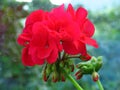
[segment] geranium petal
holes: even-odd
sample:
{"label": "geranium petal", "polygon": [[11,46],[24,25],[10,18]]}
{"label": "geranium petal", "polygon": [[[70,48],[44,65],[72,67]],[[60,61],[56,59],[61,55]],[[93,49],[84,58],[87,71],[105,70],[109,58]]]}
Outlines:
{"label": "geranium petal", "polygon": [[88,37],[83,37],[85,38],[80,40],[80,41],[86,44],[88,44],[95,47],[96,48],[98,48],[98,44],[97,44],[96,40],[93,39]]}
{"label": "geranium petal", "polygon": [[32,56],[28,54],[28,47],[24,47],[26,48],[23,48],[22,53],[22,63],[26,66],[34,66],[35,64],[31,57]]}
{"label": "geranium petal", "polygon": [[[51,11],[52,13],[63,12],[64,10],[64,4],[63,4],[58,7],[52,9]],[[59,14],[58,13],[58,15],[59,15]]]}
{"label": "geranium petal", "polygon": [[75,12],[73,6],[70,4],[69,3],[67,10],[67,12],[69,12],[73,18],[74,20],[75,16]]}
{"label": "geranium petal", "polygon": [[30,46],[29,49],[29,55],[31,55],[32,59],[35,63],[36,64],[40,65],[44,64],[45,59],[42,58],[42,59],[38,57],[38,51],[39,51],[38,47],[34,47]]}
{"label": "geranium petal", "polygon": [[[80,33],[82,32],[80,31],[79,25],[75,22],[72,21],[69,24],[69,25],[63,28],[64,29],[64,31],[68,37],[69,36],[69,38],[68,38],[69,42],[70,40],[77,40],[80,37]],[[68,34],[68,35],[67,34]]]}
{"label": "geranium petal", "polygon": [[36,64],[39,65],[43,65],[45,60],[46,59],[38,59],[40,58],[36,59]]}
{"label": "geranium petal", "polygon": [[78,50],[81,55],[86,55],[87,54],[86,45],[84,43],[80,42],[79,41],[79,45]]}
{"label": "geranium petal", "polygon": [[87,52],[85,55],[81,55],[80,58],[82,60],[86,60],[84,61],[89,60],[91,59],[91,57]]}
{"label": "geranium petal", "polygon": [[50,54],[52,50],[50,47],[40,47],[42,48],[38,48],[37,51],[37,57],[40,59],[46,59]]}
{"label": "geranium petal", "polygon": [[69,54],[72,55],[79,54],[79,52],[75,45],[73,44],[75,43],[69,42],[64,42],[62,43],[64,51]]}
{"label": "geranium petal", "polygon": [[54,36],[52,38],[51,34],[48,40],[49,40],[49,47],[52,51],[50,53],[48,59],[47,57],[47,61],[50,65],[51,64],[57,61],[58,55],[59,50],[57,46],[56,39]]}
{"label": "geranium petal", "polygon": [[79,7],[76,12],[76,19],[79,21],[85,19],[87,16],[87,10],[81,7]]}
{"label": "geranium petal", "polygon": [[95,29],[93,23],[88,19],[87,19],[84,24],[83,28],[83,32],[86,36],[91,37],[93,36]]}
{"label": "geranium petal", "polygon": [[57,61],[58,55],[58,49],[55,47],[52,51],[48,58],[47,57],[47,62],[50,64],[52,64]]}
{"label": "geranium petal", "polygon": [[63,42],[63,48],[65,52],[71,55],[82,54],[82,55],[86,55],[86,53],[87,53],[85,44],[79,41],[76,41],[72,42]]}
{"label": "geranium petal", "polygon": [[33,26],[32,33],[33,31],[33,37],[32,38],[31,45],[40,47],[44,47],[46,45],[48,38],[48,33],[47,28],[44,24],[40,22],[36,22]]}
{"label": "geranium petal", "polygon": [[18,44],[25,46],[27,45],[27,42],[29,42],[31,38],[31,35],[28,33],[23,33],[19,35],[17,39]]}
{"label": "geranium petal", "polygon": [[31,13],[28,17],[27,17],[25,25],[26,25],[26,26],[34,23],[38,21],[42,21],[43,20],[45,16],[45,12],[42,10],[36,10],[32,12]]}

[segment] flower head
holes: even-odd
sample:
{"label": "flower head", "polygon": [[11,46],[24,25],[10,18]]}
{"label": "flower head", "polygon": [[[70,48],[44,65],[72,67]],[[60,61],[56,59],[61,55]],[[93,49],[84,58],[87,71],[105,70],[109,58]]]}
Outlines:
{"label": "flower head", "polygon": [[75,11],[70,3],[67,9],[64,8],[64,5],[62,5],[56,8],[54,8],[49,12],[41,10],[38,10],[34,11],[27,17],[23,31],[19,36],[17,40],[20,45],[24,46],[23,50],[22,51],[22,61],[24,65],[29,66],[40,65],[44,64],[44,62],[51,64],[55,63],[58,59],[58,54],[62,52],[63,51],[68,54],[71,55],[81,54],[82,56],[87,57],[83,59],[90,59],[90,55],[89,58],[87,52],[86,48],[86,44],[93,45],[91,46],[97,47],[99,47],[98,46],[95,40],[91,38],[93,36],[95,28],[91,21],[87,18],[87,11],[83,8],[81,7],[79,8]]}

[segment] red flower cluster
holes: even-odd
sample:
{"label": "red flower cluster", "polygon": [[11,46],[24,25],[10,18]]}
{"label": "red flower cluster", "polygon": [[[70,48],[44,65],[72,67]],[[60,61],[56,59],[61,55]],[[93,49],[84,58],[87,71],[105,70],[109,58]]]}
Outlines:
{"label": "red flower cluster", "polygon": [[69,54],[71,55],[82,54],[80,55],[89,57],[86,50],[86,44],[88,44],[97,48],[98,46],[95,40],[91,38],[93,36],[94,32],[94,26],[91,21],[87,18],[87,12],[84,8],[80,7],[76,10],[75,11],[70,3],[67,9],[64,8],[64,5],[62,5],[58,7],[53,9],[49,12],[41,10],[37,10],[32,12],[27,18],[26,20],[25,27],[23,30],[22,34],[20,34],[17,40],[19,44],[24,46],[23,50],[22,51],[22,61],[24,65],[29,66],[33,66],[37,64],[40,65],[44,64],[45,60],[46,61],[50,64],[55,63],[58,57],[58,53],[59,53],[64,50],[64,52]]}

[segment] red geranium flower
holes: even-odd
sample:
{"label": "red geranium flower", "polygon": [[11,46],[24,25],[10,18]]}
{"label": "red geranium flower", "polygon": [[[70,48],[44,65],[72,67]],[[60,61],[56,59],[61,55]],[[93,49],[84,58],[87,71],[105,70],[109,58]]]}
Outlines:
{"label": "red geranium flower", "polygon": [[50,64],[55,63],[58,57],[58,53],[59,53],[63,50],[67,53],[71,55],[80,54],[85,57],[83,58],[86,59],[90,59],[90,56],[87,54],[86,45],[87,44],[91,45],[95,47],[98,47],[96,41],[91,38],[94,33],[94,26],[90,20],[86,18],[87,16],[87,11],[83,8],[78,8],[76,12],[70,4],[67,9],[67,10],[64,9],[64,5],[60,5],[62,6],[53,9],[49,12],[46,12],[42,10],[37,10],[33,12],[28,16],[25,24],[25,28],[23,30],[22,34],[20,34],[17,40],[20,45],[24,46],[23,50],[22,51],[22,61],[24,65],[29,66],[33,66],[37,64],[40,65],[44,64],[45,60],[46,61]]}
{"label": "red geranium flower", "polygon": [[48,13],[41,10],[37,10],[33,12],[27,17],[27,19],[25,25],[25,29],[24,27],[23,31],[21,35],[19,35],[18,39],[18,43],[21,45],[25,46],[22,51],[22,61],[24,65],[28,66],[32,66],[36,64],[42,65],[45,61],[46,60],[49,64],[50,62],[50,64],[55,62],[56,61],[58,56],[58,52],[59,52],[61,48],[60,44],[57,43],[61,41],[60,40],[58,36],[57,38],[53,33],[54,32],[50,31],[48,27],[46,26],[48,22],[47,19]]}
{"label": "red geranium flower", "polygon": [[[72,42],[74,43],[68,42],[70,43],[63,43],[63,46],[66,52],[68,52],[70,54],[79,54],[79,53],[86,57],[90,56],[87,54],[85,43],[86,44],[88,44],[94,46],[96,49],[98,46],[97,42],[93,39],[91,38],[93,35],[95,30],[94,26],[91,21],[87,18],[87,12],[84,8],[80,7],[75,11],[72,6],[70,3],[67,9],[67,11],[71,16],[73,20],[73,21],[77,23],[79,27],[79,29],[76,29],[80,31],[80,32],[81,33],[76,33],[77,36],[79,34],[79,38],[74,41]],[[89,57],[88,59],[90,59]]]}

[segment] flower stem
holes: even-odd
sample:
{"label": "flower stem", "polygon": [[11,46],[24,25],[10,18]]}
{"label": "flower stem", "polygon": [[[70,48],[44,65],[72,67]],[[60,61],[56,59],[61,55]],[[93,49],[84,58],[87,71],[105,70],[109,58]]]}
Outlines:
{"label": "flower stem", "polygon": [[104,90],[104,89],[99,79],[98,79],[96,83],[98,84],[100,90]]}
{"label": "flower stem", "polygon": [[70,74],[69,74],[63,69],[65,74],[67,77],[73,84],[77,89],[78,90],[83,90],[83,89],[73,78]]}
{"label": "flower stem", "polygon": [[80,56],[71,56],[67,57],[67,59],[70,58],[80,58]]}

